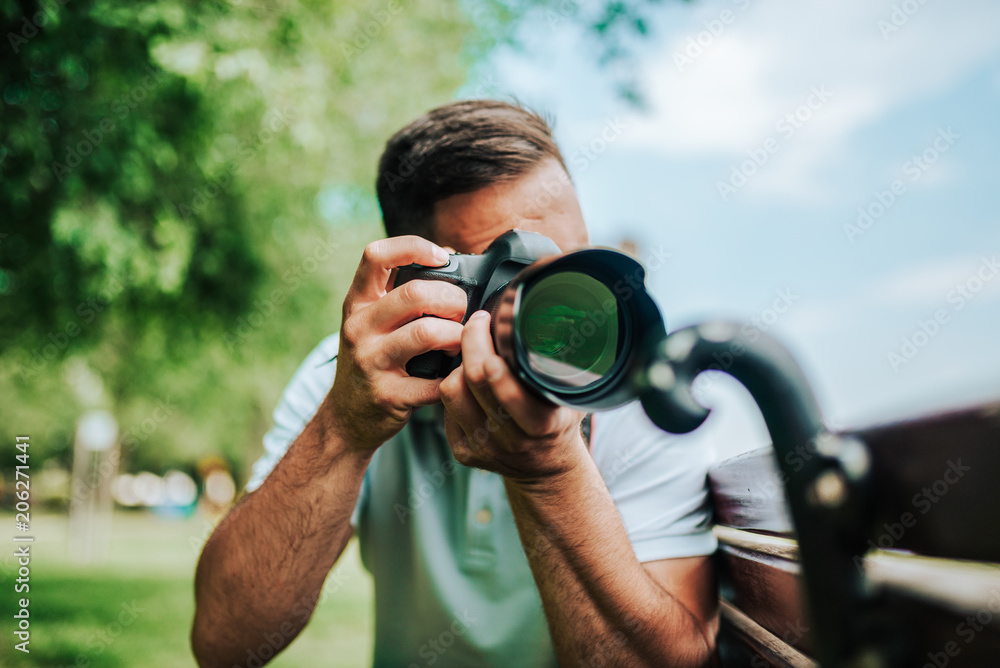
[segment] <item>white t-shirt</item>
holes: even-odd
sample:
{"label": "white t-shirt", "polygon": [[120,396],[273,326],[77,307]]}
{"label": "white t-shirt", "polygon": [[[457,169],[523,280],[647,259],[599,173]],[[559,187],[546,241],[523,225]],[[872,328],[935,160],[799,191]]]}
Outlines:
{"label": "white t-shirt", "polygon": [[[351,521],[360,540],[362,560],[374,577],[376,590],[376,666],[556,665],[539,597],[499,475],[462,466],[453,459],[444,434],[440,404],[416,410],[408,425],[374,453]],[[637,401],[617,409],[595,414],[592,419],[592,452],[640,562],[710,554],[717,546],[711,529],[707,482],[711,454],[663,432],[650,421]],[[288,385],[274,413],[274,425],[264,438],[265,454],[255,464],[247,490],[258,488],[322,403],[334,380],[338,336],[326,338],[306,359]],[[447,635],[450,639],[446,653],[435,639]]]}

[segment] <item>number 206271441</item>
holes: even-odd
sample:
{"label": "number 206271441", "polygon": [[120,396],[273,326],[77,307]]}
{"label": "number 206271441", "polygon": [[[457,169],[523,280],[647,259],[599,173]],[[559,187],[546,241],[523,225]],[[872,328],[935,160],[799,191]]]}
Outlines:
{"label": "number 206271441", "polygon": [[19,528],[25,527],[21,530],[27,530],[26,526],[30,521],[30,481],[28,460],[29,456],[28,451],[30,445],[28,436],[17,436],[15,447],[17,451],[15,458],[19,463],[15,468],[15,492],[16,502],[15,506],[16,514],[15,520]]}

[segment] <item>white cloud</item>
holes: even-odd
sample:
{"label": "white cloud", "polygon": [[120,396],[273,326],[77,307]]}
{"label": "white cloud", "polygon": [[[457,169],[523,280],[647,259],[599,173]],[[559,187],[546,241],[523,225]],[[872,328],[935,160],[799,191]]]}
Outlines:
{"label": "white cloud", "polygon": [[[1000,275],[990,275],[988,259],[997,258],[1000,254],[977,253],[936,259],[932,261],[908,266],[898,271],[875,279],[865,291],[823,300],[814,300],[798,305],[781,319],[781,327],[804,340],[817,335],[856,328],[872,328],[875,321],[880,329],[887,322],[907,322],[942,308],[952,311],[956,303],[947,301],[949,293],[959,286],[968,286],[970,279],[975,284],[965,290],[970,297],[961,299],[978,309],[989,302],[1000,298]],[[975,282],[977,275],[986,279]]]}
{"label": "white cloud", "polygon": [[[650,100],[656,112],[652,118],[638,118],[631,136],[643,144],[650,140],[671,150],[692,151],[728,151],[745,149],[771,132],[779,100],[768,93],[765,86],[768,71],[775,68],[777,55],[772,48],[757,40],[732,35],[723,37],[684,74],[679,73],[671,57],[662,55],[650,69],[647,79]],[[683,52],[684,42],[680,39],[666,52],[671,54]]]}
{"label": "white cloud", "polygon": [[986,262],[989,258],[996,258],[998,254],[976,254],[948,257],[909,267],[875,282],[866,294],[874,306],[899,305],[916,305],[929,307],[946,306],[943,302],[949,292],[977,277],[978,272],[983,271],[982,276],[988,276],[975,296],[976,301],[985,301],[1000,297],[1000,276],[994,275]]}
{"label": "white cloud", "polygon": [[[776,136],[781,146],[768,168],[753,178],[747,192],[822,196],[823,190],[817,171],[850,158],[848,140],[859,129],[905,105],[934,94],[955,83],[972,68],[1000,50],[1000,4],[984,1],[957,6],[942,2],[926,3],[899,28],[883,37],[878,21],[891,19],[894,3],[853,0],[822,6],[810,5],[791,9],[784,3],[760,3],[742,12],[732,5],[733,19],[716,37],[707,40],[706,23],[719,17],[722,5],[703,5],[700,10],[670,15],[680,30],[650,61],[643,73],[652,113],[637,115],[625,141],[671,153],[726,155],[735,162],[746,158],[746,151],[761,146],[768,137]],[[834,94],[791,138],[776,133],[775,124],[805,101],[812,86],[823,85]],[[681,62],[677,58],[690,54],[697,55],[692,62]],[[705,45],[698,56],[698,38]]]}

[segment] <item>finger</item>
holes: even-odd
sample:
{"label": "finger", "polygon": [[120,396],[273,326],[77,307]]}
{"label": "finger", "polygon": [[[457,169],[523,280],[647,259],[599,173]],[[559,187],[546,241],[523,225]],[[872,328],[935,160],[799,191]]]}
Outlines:
{"label": "finger", "polygon": [[370,243],[365,249],[350,290],[347,301],[352,305],[368,303],[384,296],[391,270],[397,267],[413,263],[429,266],[440,266],[448,263],[448,252],[433,243],[416,235],[408,235],[380,240]]}
{"label": "finger", "polygon": [[376,367],[383,370],[403,366],[415,356],[426,352],[440,350],[457,355],[461,348],[462,325],[454,321],[431,317],[425,317],[412,321],[378,339],[374,345],[378,349],[372,352]]}
{"label": "finger", "polygon": [[440,401],[440,379],[425,379],[401,376],[388,381],[386,388],[389,395],[402,406],[415,407],[434,404]]}
{"label": "finger", "polygon": [[449,413],[445,411],[444,422],[446,437],[455,459],[460,463],[467,466],[473,465],[476,461],[476,457],[463,430]]}
{"label": "finger", "polygon": [[486,429],[487,423],[487,415],[479,404],[467,385],[461,365],[441,382],[440,397],[445,409],[464,433],[466,438],[470,441],[470,446],[474,450],[483,445],[489,433]]}
{"label": "finger", "polygon": [[390,291],[383,297],[368,307],[363,315],[366,325],[376,331],[389,331],[424,315],[432,315],[460,322],[464,317],[468,307],[468,294],[455,284],[437,280],[412,280]]}
{"label": "finger", "polygon": [[552,428],[553,414],[558,408],[549,402],[535,396],[514,377],[505,361],[495,353],[489,330],[489,316],[480,310],[470,318],[462,333],[462,353],[466,379],[471,391],[482,406],[492,408],[501,407],[510,415],[516,425],[528,434],[539,435],[546,433]]}
{"label": "finger", "polygon": [[476,310],[470,317],[463,329],[461,342],[463,358],[467,378],[474,380],[476,385],[482,385],[486,383],[486,373],[484,365],[490,358],[497,357],[490,334],[490,316],[488,312],[481,310]]}
{"label": "finger", "polygon": [[484,311],[476,311],[470,318],[463,329],[461,339],[461,350],[463,357],[462,368],[466,382],[471,392],[481,406],[485,408],[496,408],[499,404],[489,384],[489,375],[496,372],[496,368],[492,363],[492,357],[502,364],[502,360],[495,354],[489,330],[490,315]]}

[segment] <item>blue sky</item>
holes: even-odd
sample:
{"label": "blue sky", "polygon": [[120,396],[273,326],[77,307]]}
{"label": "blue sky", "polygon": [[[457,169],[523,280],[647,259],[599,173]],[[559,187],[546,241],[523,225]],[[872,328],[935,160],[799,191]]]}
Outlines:
{"label": "blue sky", "polygon": [[[991,259],[1000,257],[1000,4],[984,1],[833,2],[804,4],[699,0],[692,4],[670,3],[655,14],[653,35],[639,47],[634,66],[649,108],[636,111],[614,95],[608,75],[595,67],[592,42],[564,22],[554,26],[543,16],[524,28],[524,51],[502,50],[468,83],[466,94],[487,90],[515,95],[523,102],[552,114],[595,243],[613,245],[626,236],[640,242],[640,256],[661,248],[671,259],[648,280],[672,329],[718,316],[743,321],[764,317],[779,294],[791,295],[790,306],[766,328],[790,347],[812,382],[830,426],[849,428],[1000,398],[1000,271]],[[703,379],[698,395],[717,412],[692,440],[714,447],[720,458],[767,442],[763,427],[745,392],[729,379]],[[858,225],[859,207],[873,217]]]}

